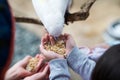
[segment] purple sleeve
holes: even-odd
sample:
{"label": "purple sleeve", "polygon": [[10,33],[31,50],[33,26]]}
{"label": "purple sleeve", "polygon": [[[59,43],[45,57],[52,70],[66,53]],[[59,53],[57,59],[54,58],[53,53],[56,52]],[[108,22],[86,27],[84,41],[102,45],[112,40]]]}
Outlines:
{"label": "purple sleeve", "polygon": [[89,55],[88,53],[88,57],[96,62],[99,60],[99,59],[104,53],[107,49],[108,48],[99,47],[97,47],[93,49]]}

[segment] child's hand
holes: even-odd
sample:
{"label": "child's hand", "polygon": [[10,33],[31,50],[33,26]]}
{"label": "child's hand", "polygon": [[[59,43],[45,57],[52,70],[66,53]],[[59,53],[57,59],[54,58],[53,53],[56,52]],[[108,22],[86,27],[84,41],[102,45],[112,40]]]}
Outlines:
{"label": "child's hand", "polygon": [[72,36],[69,34],[64,33],[66,34],[64,34],[66,46],[66,54],[69,54],[74,47],[76,46],[75,41],[74,41]]}
{"label": "child's hand", "polygon": [[19,80],[27,76],[30,76],[32,73],[26,70],[25,68],[29,61],[32,57],[30,56],[25,57],[23,60],[22,60],[17,63],[11,68],[8,70],[5,76],[5,80]]}
{"label": "child's hand", "polygon": [[51,36],[47,34],[48,35],[44,35],[46,36],[42,38],[40,48],[41,53],[45,56],[47,60],[55,59],[56,58],[64,58],[63,55],[60,55],[52,51],[48,51],[44,49],[44,44],[48,41],[50,41],[50,44],[52,44],[52,46],[55,42],[52,36]]}

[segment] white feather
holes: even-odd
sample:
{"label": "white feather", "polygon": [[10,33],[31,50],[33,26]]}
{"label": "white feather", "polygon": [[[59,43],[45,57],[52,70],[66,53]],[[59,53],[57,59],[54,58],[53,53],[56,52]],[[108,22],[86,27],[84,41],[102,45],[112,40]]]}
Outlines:
{"label": "white feather", "polygon": [[33,5],[38,16],[42,22],[49,33],[50,34],[54,36],[55,37],[57,37],[62,33],[64,24],[64,17],[66,10],[70,4],[70,1],[72,0],[32,0],[33,4]]}

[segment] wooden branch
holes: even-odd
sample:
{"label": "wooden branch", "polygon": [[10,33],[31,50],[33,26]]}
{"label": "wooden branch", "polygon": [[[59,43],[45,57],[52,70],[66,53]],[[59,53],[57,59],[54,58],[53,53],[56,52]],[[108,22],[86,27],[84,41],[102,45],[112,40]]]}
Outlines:
{"label": "wooden branch", "polygon": [[[66,22],[71,22],[83,20],[86,20],[88,18],[89,14],[89,12],[92,6],[95,2],[97,0],[88,0],[87,2],[83,4],[80,8],[80,11],[78,12],[73,13],[65,14],[65,20],[67,21],[64,23],[68,24]],[[36,19],[24,17],[15,17],[17,23],[18,22],[30,23],[34,24],[43,25],[42,22]],[[67,16],[66,17],[66,15],[67,15]]]}
{"label": "wooden branch", "polygon": [[72,22],[76,21],[85,20],[88,18],[89,14],[89,12],[92,6],[95,2],[97,0],[87,0],[89,1],[85,3],[79,8],[81,9],[80,12],[76,12],[72,14],[68,14],[68,16],[66,20],[68,21],[66,22]]}
{"label": "wooden branch", "polygon": [[15,17],[16,22],[17,22],[30,23],[34,24],[43,25],[42,22],[39,21],[39,20],[31,18],[25,17]]}

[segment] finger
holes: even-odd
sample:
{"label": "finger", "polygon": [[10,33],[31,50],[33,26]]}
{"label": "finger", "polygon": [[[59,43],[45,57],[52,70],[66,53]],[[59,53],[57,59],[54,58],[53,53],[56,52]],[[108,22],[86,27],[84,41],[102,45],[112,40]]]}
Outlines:
{"label": "finger", "polygon": [[34,74],[23,79],[26,80],[43,80],[44,76],[42,75],[40,74],[42,73],[38,73]]}
{"label": "finger", "polygon": [[35,58],[42,59],[44,60],[45,58],[43,54],[37,54],[35,57]]}
{"label": "finger", "polygon": [[42,54],[45,58],[46,60],[46,56],[47,56],[49,52],[44,49],[42,45],[40,48],[40,50]]}
{"label": "finger", "polygon": [[66,40],[73,39],[71,35],[69,34],[65,34],[66,38]]}
{"label": "finger", "polygon": [[45,37],[46,42],[50,41],[49,40],[49,34],[46,34]]}
{"label": "finger", "polygon": [[43,63],[43,59],[41,59],[43,58],[39,59],[39,61],[36,67],[36,72],[39,70]]}
{"label": "finger", "polygon": [[70,35],[66,33],[64,35],[67,40]]}
{"label": "finger", "polygon": [[41,41],[40,48],[40,52],[42,48],[43,50],[44,48],[44,46],[42,42]]}
{"label": "finger", "polygon": [[43,45],[47,42],[48,42],[48,34],[44,34],[46,35],[42,37],[41,42]]}
{"label": "finger", "polygon": [[46,65],[42,73],[43,75],[47,75],[47,74],[49,70],[49,65]]}
{"label": "finger", "polygon": [[39,70],[39,72],[43,72],[43,71],[47,64],[45,63],[44,62]]}
{"label": "finger", "polygon": [[40,45],[40,50],[42,54],[43,52],[43,54],[48,52],[44,49],[44,46]]}
{"label": "finger", "polygon": [[46,60],[46,58],[42,53],[38,56],[44,60]]}
{"label": "finger", "polygon": [[47,80],[49,77],[50,71],[50,67],[48,62],[46,63],[44,63],[48,65],[48,69],[46,77]]}
{"label": "finger", "polygon": [[39,58],[39,54],[36,54],[35,58]]}
{"label": "finger", "polygon": [[65,37],[66,36],[70,35],[68,33],[64,33]]}
{"label": "finger", "polygon": [[51,45],[54,45],[55,43],[55,41],[53,37],[51,36],[49,36]]}
{"label": "finger", "polygon": [[50,77],[49,76],[49,66],[47,64],[42,72],[38,72],[39,76],[39,80],[40,78],[43,79]]}
{"label": "finger", "polygon": [[26,56],[24,59],[17,63],[20,65],[24,67],[28,64],[29,60],[33,57],[29,56]]}
{"label": "finger", "polygon": [[31,76],[29,76],[27,80],[44,80],[46,77],[47,73],[45,71],[44,73],[42,72],[43,73],[39,72]]}
{"label": "finger", "polygon": [[47,41],[45,37],[46,36],[42,37],[41,42],[42,45],[45,45],[43,44],[47,42]]}
{"label": "finger", "polygon": [[68,35],[66,33],[64,34],[65,40],[67,40]]}
{"label": "finger", "polygon": [[29,71],[25,70],[21,70],[21,72],[19,72],[20,77],[19,75],[19,77],[24,78],[33,74],[34,73],[32,73]]}

